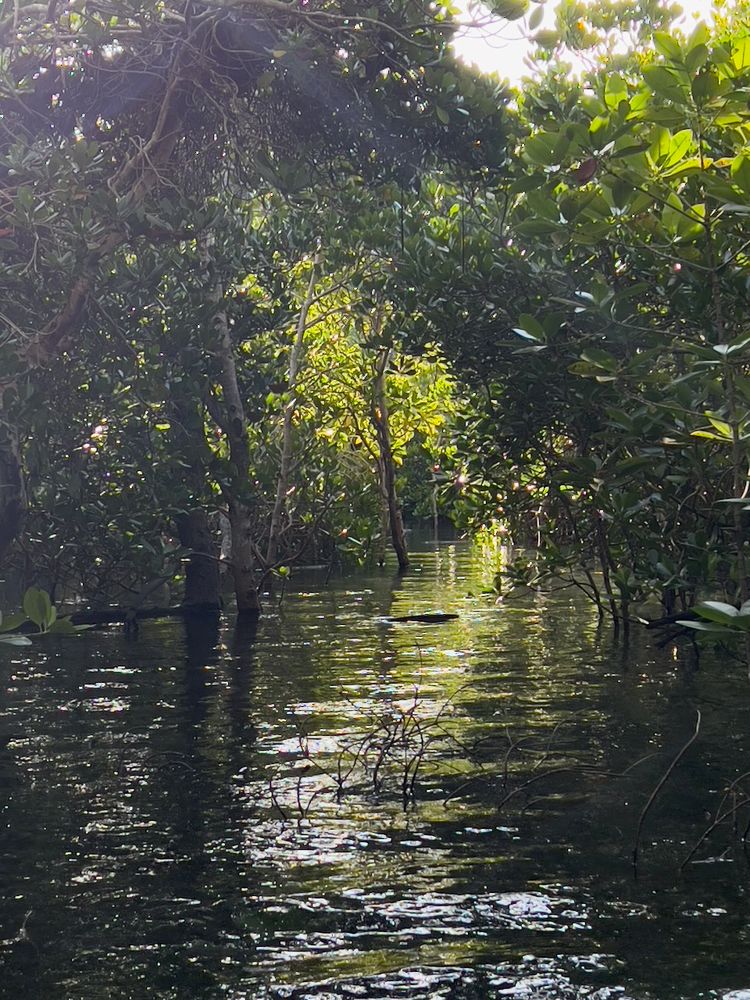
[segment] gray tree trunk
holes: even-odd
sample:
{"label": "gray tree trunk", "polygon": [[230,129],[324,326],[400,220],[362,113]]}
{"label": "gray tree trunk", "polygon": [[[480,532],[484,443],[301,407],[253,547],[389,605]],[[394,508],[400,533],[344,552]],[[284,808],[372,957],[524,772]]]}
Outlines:
{"label": "gray tree trunk", "polygon": [[201,250],[209,281],[208,300],[217,307],[212,321],[215,337],[212,352],[220,367],[221,405],[215,407],[215,416],[228,438],[232,474],[221,487],[227,502],[231,539],[231,556],[237,611],[239,616],[257,616],[261,610],[256,577],[256,551],[253,541],[253,513],[246,499],[250,480],[251,460],[246,413],[238,382],[236,361],[226,309],[221,306],[224,300],[224,290],[221,280],[214,274],[211,239],[205,239]]}

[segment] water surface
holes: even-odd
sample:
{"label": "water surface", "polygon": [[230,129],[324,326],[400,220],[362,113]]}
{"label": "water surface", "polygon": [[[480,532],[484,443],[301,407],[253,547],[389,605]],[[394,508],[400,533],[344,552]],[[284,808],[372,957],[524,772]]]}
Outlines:
{"label": "water surface", "polygon": [[[224,621],[214,629],[172,622],[145,623],[134,640],[114,629],[67,639],[40,639],[31,649],[0,648],[0,780],[2,788],[0,954],[4,967],[0,995],[42,998],[374,998],[664,1000],[713,997],[750,987],[748,862],[729,818],[706,841],[681,873],[678,867],[715,814],[725,785],[750,769],[748,682],[740,665],[718,658],[659,648],[639,632],[627,647],[599,629],[591,608],[573,591],[531,595],[497,606],[489,590],[494,569],[492,554],[459,542],[417,550],[413,572],[400,580],[385,570],[324,581],[324,574],[299,575],[255,629]],[[694,729],[697,709],[702,715],[699,738],[673,774],[645,820],[637,879],[630,861],[639,813],[668,764]],[[437,626],[389,624],[385,616],[437,610],[458,613],[459,619]],[[30,949],[12,941],[29,910]],[[737,832],[747,819],[738,796]]]}

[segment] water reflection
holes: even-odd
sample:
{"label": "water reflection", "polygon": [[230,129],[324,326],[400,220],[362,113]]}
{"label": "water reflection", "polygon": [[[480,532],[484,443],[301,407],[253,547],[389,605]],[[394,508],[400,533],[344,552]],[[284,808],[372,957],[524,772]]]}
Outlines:
{"label": "water reflection", "polygon": [[[569,590],[496,605],[491,589],[496,555],[453,542],[417,553],[414,572],[402,577],[384,571],[323,583],[322,576],[298,577],[260,623],[147,623],[133,642],[115,630],[0,651],[0,777],[4,793],[1,854],[5,900],[0,917],[0,958],[12,995],[34,997],[292,997],[605,998],[631,996],[639,1000],[714,996],[749,985],[745,860],[726,841],[711,840],[680,880],[676,865],[702,829],[711,794],[748,766],[746,679],[707,659],[699,673],[635,635],[629,649],[613,645],[590,608]],[[699,748],[675,773],[646,827],[641,878],[633,882],[629,856],[637,815],[701,706],[705,718]],[[439,626],[388,623],[387,617],[439,610],[460,616]],[[28,910],[35,953],[22,957],[17,935]],[[403,795],[406,766],[412,792]]]}

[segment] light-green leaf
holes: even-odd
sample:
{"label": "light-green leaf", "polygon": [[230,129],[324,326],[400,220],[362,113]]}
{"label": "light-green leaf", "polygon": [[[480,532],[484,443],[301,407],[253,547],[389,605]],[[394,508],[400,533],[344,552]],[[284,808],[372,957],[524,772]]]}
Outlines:
{"label": "light-green leaf", "polygon": [[628,91],[626,82],[620,74],[616,73],[609,74],[606,80],[604,96],[607,107],[613,110],[617,110],[622,101],[627,101],[628,95]]}
{"label": "light-green leaf", "polygon": [[694,610],[700,617],[709,621],[721,624],[732,624],[739,614],[738,609],[734,606],[725,602],[711,601],[706,601],[695,606]]}
{"label": "light-green leaf", "polygon": [[750,68],[750,37],[739,38],[735,43],[732,54],[732,63],[735,68],[740,71]]}
{"label": "light-green leaf", "polygon": [[70,635],[77,634],[82,628],[82,627],[74,625],[69,618],[58,618],[50,627],[48,630],[50,634],[59,635]]}
{"label": "light-green leaf", "polygon": [[0,616],[0,632],[11,632],[20,626],[27,619],[27,615],[18,613],[20,614]]}
{"label": "light-green leaf", "polygon": [[615,372],[618,367],[617,359],[609,353],[603,350],[596,348],[589,348],[583,352],[581,356],[583,360],[604,369],[609,372]]}
{"label": "light-green leaf", "polygon": [[725,421],[718,419],[707,414],[709,421],[716,431],[723,437],[729,440],[731,440],[733,436],[731,425]]}
{"label": "light-green leaf", "polygon": [[716,623],[710,624],[706,622],[693,621],[689,620],[678,620],[675,624],[688,628],[699,631],[720,635],[730,634],[731,635],[740,635],[741,633],[728,627],[727,625]]}
{"label": "light-green leaf", "polygon": [[693,142],[693,135],[691,129],[685,129],[678,132],[671,138],[667,155],[661,165],[663,169],[668,169],[679,163],[690,149]]}
{"label": "light-green leaf", "polygon": [[544,8],[538,5],[529,18],[528,26],[531,31],[536,30],[540,25],[543,19],[544,13]]}
{"label": "light-green leaf", "polygon": [[657,65],[648,67],[643,72],[644,78],[649,88],[654,93],[676,103],[683,103],[684,91],[679,78],[674,72],[663,66]]}
{"label": "light-green leaf", "polygon": [[45,591],[33,587],[28,589],[24,595],[23,602],[23,609],[29,620],[30,620],[41,629],[46,628],[52,611],[52,608],[49,596]]}
{"label": "light-green leaf", "polygon": [[750,194],[750,158],[744,154],[739,154],[733,160],[731,165],[730,174],[733,182],[739,186],[745,194]]}
{"label": "light-green leaf", "polygon": [[655,31],[653,38],[655,47],[660,54],[667,58],[677,62],[681,61],[682,57],[682,52],[679,43],[668,33],[661,31]]}

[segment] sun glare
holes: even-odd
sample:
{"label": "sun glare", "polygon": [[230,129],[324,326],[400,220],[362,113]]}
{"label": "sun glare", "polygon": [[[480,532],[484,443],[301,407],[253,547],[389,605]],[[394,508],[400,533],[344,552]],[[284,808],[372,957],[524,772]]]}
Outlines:
{"label": "sun glare", "polygon": [[[532,46],[529,36],[554,25],[555,1],[549,0],[544,6],[544,17],[532,32],[528,25],[529,15],[517,21],[500,20],[488,26],[464,29],[453,42],[455,50],[463,60],[474,65],[483,72],[497,74],[515,84],[531,72],[528,59]],[[689,25],[691,21],[711,19],[713,7],[711,0],[677,0],[684,12],[679,24]],[[490,13],[479,4],[466,4],[466,19],[474,18],[484,21]],[[530,14],[537,10],[537,4],[532,4]]]}

